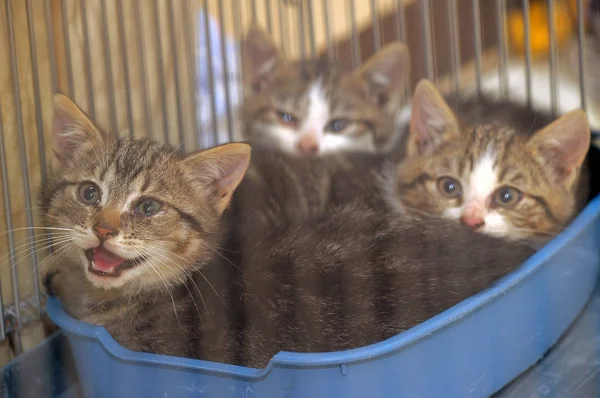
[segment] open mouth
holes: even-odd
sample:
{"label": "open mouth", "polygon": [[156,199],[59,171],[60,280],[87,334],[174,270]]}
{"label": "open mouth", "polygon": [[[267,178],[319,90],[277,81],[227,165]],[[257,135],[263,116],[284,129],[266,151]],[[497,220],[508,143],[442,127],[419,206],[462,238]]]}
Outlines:
{"label": "open mouth", "polygon": [[102,247],[85,250],[85,255],[89,262],[88,271],[96,275],[104,277],[119,277],[124,270],[131,269],[145,260],[145,257],[139,257],[132,259],[125,259],[113,253]]}

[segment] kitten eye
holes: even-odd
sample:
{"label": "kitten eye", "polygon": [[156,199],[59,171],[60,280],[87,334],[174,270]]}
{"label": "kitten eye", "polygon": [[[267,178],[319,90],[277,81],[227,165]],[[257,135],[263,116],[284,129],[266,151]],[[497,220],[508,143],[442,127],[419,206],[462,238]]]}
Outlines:
{"label": "kitten eye", "polygon": [[138,204],[134,210],[136,214],[147,216],[151,216],[155,214],[159,211],[161,207],[161,203],[153,199],[144,199]]}
{"label": "kitten eye", "polygon": [[444,196],[448,198],[459,198],[462,194],[462,187],[460,183],[456,180],[450,177],[442,177],[438,179],[437,187],[440,193]]}
{"label": "kitten eye", "polygon": [[494,199],[495,203],[502,206],[511,206],[517,204],[521,200],[523,195],[522,192],[515,188],[511,187],[500,187],[496,192]]}
{"label": "kitten eye", "polygon": [[289,125],[296,126],[298,121],[296,117],[291,114],[286,112],[276,111],[276,113],[278,117],[283,124]]}
{"label": "kitten eye", "polygon": [[330,122],[326,128],[327,130],[338,133],[341,132],[346,129],[350,122],[346,119],[335,119]]}
{"label": "kitten eye", "polygon": [[93,183],[89,182],[84,182],[86,183],[82,183],[78,189],[78,195],[81,201],[86,204],[93,205],[97,205],[101,200],[101,195],[99,187]]}

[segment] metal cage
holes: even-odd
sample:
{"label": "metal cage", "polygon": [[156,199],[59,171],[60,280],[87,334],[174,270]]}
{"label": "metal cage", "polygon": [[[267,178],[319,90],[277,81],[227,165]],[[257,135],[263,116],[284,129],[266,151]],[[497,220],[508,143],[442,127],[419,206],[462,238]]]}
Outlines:
{"label": "metal cage", "polygon": [[[37,226],[40,215],[36,208],[36,191],[45,180],[53,150],[48,146],[51,127],[51,95],[58,90],[70,96],[105,129],[134,137],[147,137],[189,150],[237,139],[236,109],[242,98],[238,41],[250,25],[256,22],[266,28],[288,57],[299,58],[325,55],[336,61],[357,65],[383,45],[394,40],[407,41],[412,56],[412,86],[422,77],[435,81],[443,90],[475,95],[483,91],[513,98],[535,107],[546,107],[557,114],[580,106],[588,111],[593,124],[597,126],[594,71],[585,66],[596,61],[598,50],[586,30],[588,1],[542,0],[547,12],[545,29],[530,23],[534,0],[320,0],[99,0],[6,0],[0,3],[0,94],[1,229],[5,230],[0,241],[0,337],[6,352],[0,354],[3,362],[44,338],[37,328],[45,297],[37,277],[37,266],[48,260],[48,241]],[[540,56],[532,38],[547,36],[547,51]],[[571,26],[568,40],[561,36],[560,24]],[[13,354],[7,349],[6,338],[11,336]],[[515,49],[514,40],[522,42],[522,50]],[[560,7],[570,12],[555,12]],[[523,24],[514,23],[521,16]]]}

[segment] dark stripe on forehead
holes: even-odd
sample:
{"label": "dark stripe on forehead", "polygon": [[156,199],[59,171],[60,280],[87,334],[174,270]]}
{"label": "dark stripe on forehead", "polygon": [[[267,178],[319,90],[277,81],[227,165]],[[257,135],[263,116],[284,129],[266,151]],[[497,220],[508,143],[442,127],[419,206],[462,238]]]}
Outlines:
{"label": "dark stripe on forehead", "polygon": [[71,181],[65,180],[61,180],[52,187],[50,191],[44,193],[42,206],[47,208],[54,197],[58,192],[63,190],[68,186],[78,185],[80,183]]}
{"label": "dark stripe on forehead", "polygon": [[552,212],[547,202],[541,197],[533,195],[528,195],[537,202],[544,210],[546,214],[553,222],[557,224],[561,224],[561,223],[558,219]]}
{"label": "dark stripe on forehead", "polygon": [[206,234],[206,231],[200,222],[195,217],[188,213],[180,209],[175,206],[171,205],[172,208],[177,211],[181,218],[185,220],[195,231],[201,234]]}
{"label": "dark stripe on forehead", "polygon": [[408,183],[400,184],[399,185],[400,188],[405,188],[409,189],[412,188],[417,185],[422,184],[427,181],[432,180],[433,180],[433,177],[429,174],[425,172],[420,174],[415,178],[409,182]]}

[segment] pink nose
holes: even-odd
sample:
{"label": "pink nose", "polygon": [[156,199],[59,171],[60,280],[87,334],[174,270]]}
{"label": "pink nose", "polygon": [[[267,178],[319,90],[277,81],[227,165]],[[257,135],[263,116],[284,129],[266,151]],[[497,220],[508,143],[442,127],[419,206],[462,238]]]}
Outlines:
{"label": "pink nose", "polygon": [[480,228],[485,225],[485,221],[480,217],[476,216],[473,216],[463,215],[460,220],[465,225],[471,228],[476,230]]}
{"label": "pink nose", "polygon": [[485,220],[484,222],[486,212],[484,204],[479,201],[475,200],[467,204],[467,206],[464,211],[461,218],[461,222],[465,225],[475,230],[480,228],[485,225]]}
{"label": "pink nose", "polygon": [[312,134],[308,134],[301,137],[297,142],[296,146],[299,151],[304,154],[308,154],[312,155],[318,153],[319,149],[319,145],[316,136]]}

